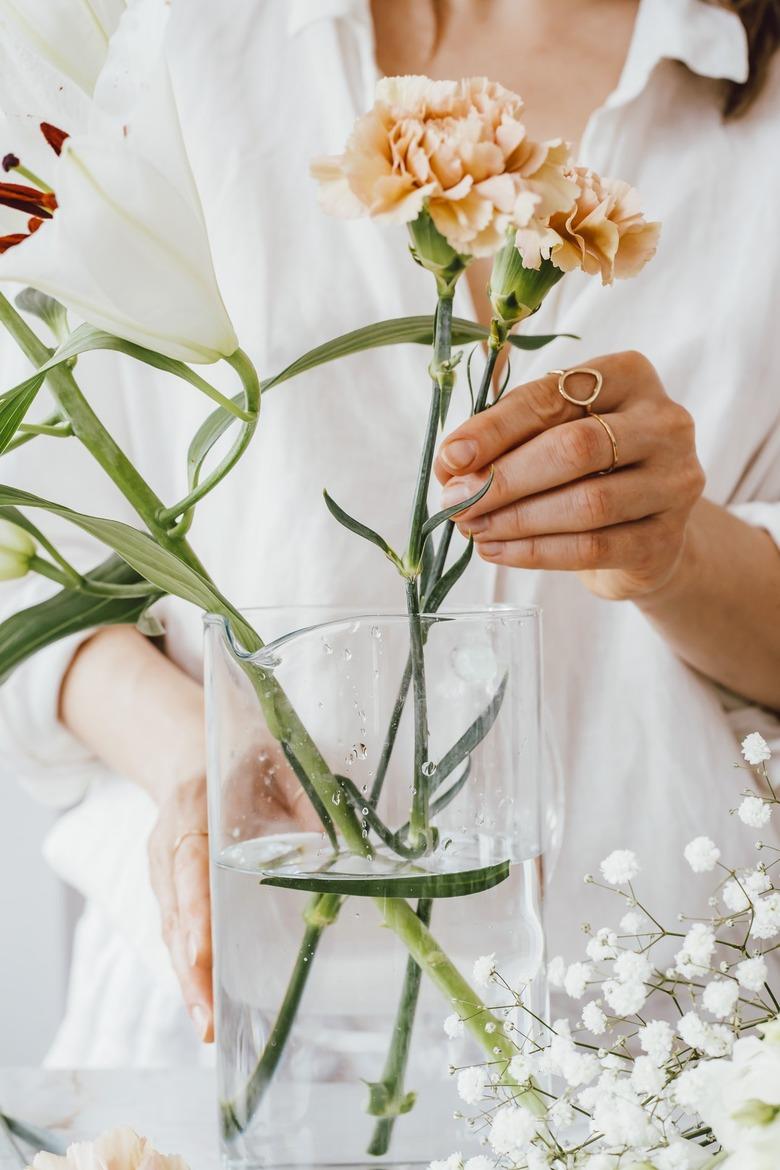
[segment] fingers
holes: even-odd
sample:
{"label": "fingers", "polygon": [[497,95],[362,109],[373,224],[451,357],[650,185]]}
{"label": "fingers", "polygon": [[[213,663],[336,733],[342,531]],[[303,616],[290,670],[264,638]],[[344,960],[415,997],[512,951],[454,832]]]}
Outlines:
{"label": "fingers", "polygon": [[[561,425],[532,439],[520,447],[510,450],[492,465],[493,481],[489,490],[475,505],[457,516],[457,523],[473,532],[478,530],[469,524],[474,519],[512,502],[606,470],[613,464],[613,447],[604,426],[595,418],[584,417],[574,422]],[[644,460],[654,448],[650,428],[627,424],[624,415],[614,414],[604,417],[615,436],[621,468]],[[442,493],[442,507],[449,507],[476,494],[490,472],[481,471],[467,476],[450,478]]]}
{"label": "fingers", "polygon": [[173,868],[178,914],[178,940],[180,951],[174,959],[185,1000],[196,1028],[204,1041],[211,1041],[213,1037],[212,957],[208,841],[204,836],[191,836],[183,840],[173,859]]}
{"label": "fingers", "polygon": [[[461,475],[490,465],[509,449],[524,443],[549,430],[584,418],[583,408],[564,399],[558,391],[558,376],[551,374],[519,387],[506,394],[494,407],[470,419],[450,435],[441,446],[435,465],[436,476],[444,483],[454,475]],[[641,354],[628,353],[610,355],[587,362],[603,374],[603,387],[593,408],[600,413],[619,411],[627,401],[636,401],[639,397],[660,396],[663,391],[654,369]],[[573,397],[587,397],[594,383],[588,374],[570,376],[565,387]]]}
{"label": "fingers", "polygon": [[641,519],[668,509],[668,488],[641,468],[633,468],[622,473],[581,480],[567,486],[517,500],[486,515],[458,522],[458,526],[463,533],[473,535],[478,547],[485,542],[515,540],[539,535],[583,532]]}
{"label": "fingers", "polygon": [[182,992],[183,999],[199,1036],[205,1041],[213,1040],[213,994],[212,990],[208,842],[206,835],[205,783],[201,778],[173,790],[161,806],[158,821],[150,837],[148,848],[151,882],[160,906],[162,930]]}
{"label": "fingers", "polygon": [[586,571],[616,569],[633,572],[639,575],[652,573],[655,558],[662,557],[665,540],[666,526],[663,517],[656,516],[607,528],[573,533],[534,536],[508,541],[485,541],[478,546],[479,554],[487,561],[517,568],[571,571]]}

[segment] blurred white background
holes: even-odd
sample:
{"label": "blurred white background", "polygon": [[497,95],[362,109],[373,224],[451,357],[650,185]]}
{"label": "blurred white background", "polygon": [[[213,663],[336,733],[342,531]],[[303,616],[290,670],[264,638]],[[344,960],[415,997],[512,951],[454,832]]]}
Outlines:
{"label": "blurred white background", "polygon": [[40,1063],[52,1039],[63,1010],[66,988],[72,923],[77,912],[75,897],[49,869],[41,854],[41,845],[55,814],[33,801],[0,762],[0,923],[2,930],[0,949],[0,1066],[33,1065]]}

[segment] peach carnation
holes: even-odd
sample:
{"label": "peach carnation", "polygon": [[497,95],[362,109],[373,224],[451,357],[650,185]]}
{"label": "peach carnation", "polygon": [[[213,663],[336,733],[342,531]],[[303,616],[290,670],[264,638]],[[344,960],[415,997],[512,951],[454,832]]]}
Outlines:
{"label": "peach carnation", "polygon": [[145,1138],[139,1136],[130,1128],[120,1127],[106,1132],[93,1142],[78,1142],[69,1146],[63,1157],[46,1152],[37,1153],[33,1161],[32,1170],[188,1170],[187,1163],[178,1155],[164,1155],[157,1152]]}
{"label": "peach carnation", "polygon": [[312,174],[320,183],[320,202],[329,213],[345,217],[367,214],[377,219],[396,223],[413,222],[425,207],[439,232],[459,254],[488,256],[502,245],[507,227],[523,227],[571,209],[578,186],[566,169],[569,162],[569,146],[560,140],[538,143],[529,139],[520,117],[524,105],[518,95],[482,77],[453,81],[433,81],[423,76],[384,78],[377,85],[375,106],[357,121],[343,155],[317,159],[312,165]]}
{"label": "peach carnation", "polygon": [[616,279],[636,275],[655,253],[660,232],[660,223],[646,221],[640,207],[638,192],[625,181],[603,178],[587,168],[576,167],[567,174],[578,183],[579,192],[572,208],[552,214],[547,225],[536,222],[521,227],[516,233],[516,244],[526,268],[539,269],[542,258],[548,259],[564,273],[579,268],[591,275],[600,275],[604,286]]}

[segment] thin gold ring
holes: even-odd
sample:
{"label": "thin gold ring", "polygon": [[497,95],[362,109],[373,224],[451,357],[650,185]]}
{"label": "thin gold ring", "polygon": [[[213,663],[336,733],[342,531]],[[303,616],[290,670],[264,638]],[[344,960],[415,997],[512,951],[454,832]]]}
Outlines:
{"label": "thin gold ring", "polygon": [[614,471],[618,464],[618,448],[616,438],[613,430],[609,423],[599,414],[589,410],[589,415],[600,423],[607,435],[610,441],[612,449],[612,463],[607,469],[597,472],[598,475],[607,475]]}
{"label": "thin gold ring", "polygon": [[208,832],[204,830],[189,829],[179,834],[174,843],[172,851],[172,856],[175,856],[178,850],[184,842],[187,839],[191,837],[208,837]]}
{"label": "thin gold ring", "polygon": [[[560,395],[571,404],[583,407],[587,412],[591,414],[591,407],[600,394],[603,384],[603,377],[601,372],[591,367],[576,367],[568,370],[552,370],[549,374],[558,376],[558,383],[557,388]],[[569,394],[565,387],[566,379],[570,376],[578,373],[587,374],[594,378],[594,386],[592,392],[587,398],[579,399]]]}

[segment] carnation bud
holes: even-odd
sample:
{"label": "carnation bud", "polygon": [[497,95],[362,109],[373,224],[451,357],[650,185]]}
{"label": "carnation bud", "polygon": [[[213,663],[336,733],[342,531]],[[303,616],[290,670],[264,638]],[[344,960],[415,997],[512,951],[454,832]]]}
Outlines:
{"label": "carnation bud", "polygon": [[488,291],[495,319],[498,323],[499,340],[503,340],[512,326],[536,312],[549,291],[565,274],[548,259],[542,260],[538,269],[525,268],[521,255],[514,243],[514,234],[510,233],[505,244],[495,255]]}
{"label": "carnation bud", "polygon": [[452,295],[456,282],[467,266],[471,258],[455,251],[436,227],[427,210],[424,209],[413,222],[407,224],[411,239],[410,252],[416,262],[434,275],[439,295]]}
{"label": "carnation bud", "polygon": [[733,1120],[746,1127],[756,1127],[769,1125],[780,1115],[780,1107],[755,1099],[750,1099],[733,1114]]}
{"label": "carnation bud", "polygon": [[23,577],[29,572],[31,559],[35,554],[35,543],[26,531],[20,527],[4,519],[0,519],[0,581],[4,581]]}

